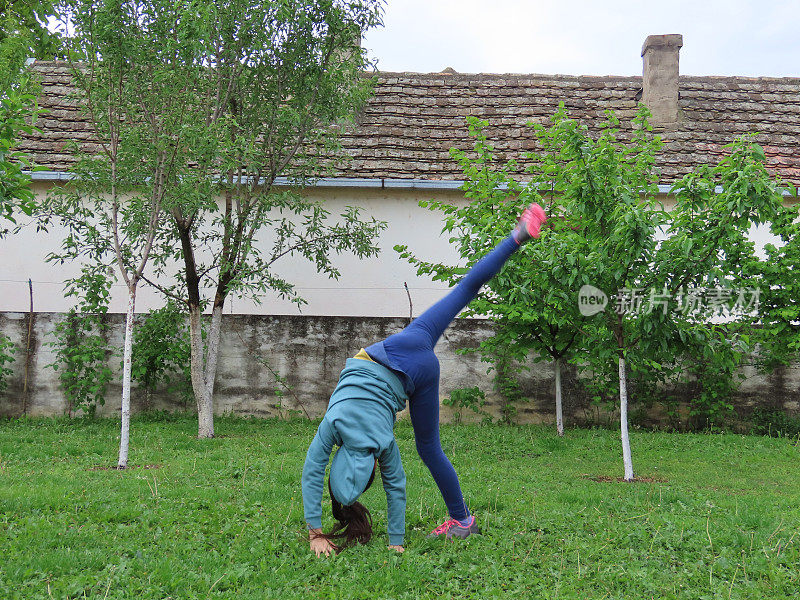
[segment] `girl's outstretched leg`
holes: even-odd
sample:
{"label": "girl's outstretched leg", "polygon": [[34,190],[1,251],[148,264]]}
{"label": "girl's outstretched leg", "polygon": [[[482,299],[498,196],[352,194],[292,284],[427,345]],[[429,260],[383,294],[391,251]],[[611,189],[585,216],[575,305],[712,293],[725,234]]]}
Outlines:
{"label": "girl's outstretched leg", "polygon": [[538,237],[540,228],[547,218],[543,210],[538,204],[533,204],[522,213],[516,229],[477,263],[472,268],[447,296],[429,308],[409,326],[421,327],[431,336],[432,348],[449,324],[477,295],[481,287],[497,274],[513,253],[519,248],[520,244],[534,237]]}

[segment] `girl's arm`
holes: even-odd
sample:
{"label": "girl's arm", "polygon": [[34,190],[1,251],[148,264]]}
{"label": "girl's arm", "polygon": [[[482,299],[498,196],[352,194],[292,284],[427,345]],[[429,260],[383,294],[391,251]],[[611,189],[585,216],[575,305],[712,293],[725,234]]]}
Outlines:
{"label": "girl's arm", "polygon": [[336,441],[333,430],[325,419],[323,419],[308,450],[303,470],[301,482],[305,519],[310,529],[321,529],[322,508],[321,507],[324,483],[324,476],[326,467],[329,461],[331,452]]}
{"label": "girl's arm", "polygon": [[387,497],[389,545],[397,550],[401,551],[405,532],[406,484],[406,478],[402,464],[399,450],[395,441],[379,457],[379,463],[383,485]]}

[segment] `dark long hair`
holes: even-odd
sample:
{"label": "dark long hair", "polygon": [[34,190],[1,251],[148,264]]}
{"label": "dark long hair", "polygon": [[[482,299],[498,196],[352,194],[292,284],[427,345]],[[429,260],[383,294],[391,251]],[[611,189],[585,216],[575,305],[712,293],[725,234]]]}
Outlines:
{"label": "dark long hair", "polygon": [[[337,501],[332,492],[329,478],[328,486],[332,504],[332,515],[338,522],[330,532],[319,534],[334,544],[337,553],[356,543],[365,544],[369,542],[372,536],[372,519],[369,510],[359,502],[346,506]],[[370,488],[375,476],[375,466],[373,470],[364,491]]]}

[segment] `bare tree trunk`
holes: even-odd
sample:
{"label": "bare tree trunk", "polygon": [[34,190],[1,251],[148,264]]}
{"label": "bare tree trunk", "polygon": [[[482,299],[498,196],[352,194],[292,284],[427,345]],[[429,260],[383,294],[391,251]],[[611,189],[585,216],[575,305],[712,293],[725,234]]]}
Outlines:
{"label": "bare tree trunk", "polygon": [[203,379],[202,413],[198,412],[199,416],[199,422],[198,437],[214,437],[214,427],[213,420],[214,416],[213,401],[214,386],[217,366],[219,345],[221,334],[221,328],[222,306],[215,306],[212,312],[211,323],[207,336],[207,347],[204,368],[202,373]]}
{"label": "bare tree trunk", "polygon": [[118,468],[123,469],[127,467],[129,450],[130,406],[132,360],[132,343],[135,309],[136,283],[132,282],[129,286],[129,298],[124,341],[123,365],[121,416],[121,428],[120,447],[118,463]]}
{"label": "bare tree trunk", "polygon": [[557,434],[563,438],[564,432],[562,404],[561,366],[561,359],[557,358],[554,362],[555,376],[555,391],[556,413]]}
{"label": "bare tree trunk", "polygon": [[632,481],[634,477],[631,454],[628,426],[628,401],[626,381],[626,376],[625,359],[620,355],[619,360],[620,407],[620,415],[621,437],[623,450],[624,476],[625,481]]}
{"label": "bare tree trunk", "polygon": [[190,367],[192,386],[197,405],[198,419],[198,438],[210,438],[214,436],[213,421],[213,409],[212,396],[208,391],[206,384],[202,332],[202,314],[200,305],[191,303],[189,307],[190,317],[190,327],[191,363]]}
{"label": "bare tree trunk", "polygon": [[218,362],[219,346],[221,334],[221,323],[223,307],[215,305],[212,312],[210,329],[208,333],[206,362],[205,367],[205,385],[210,396],[213,397],[213,392],[217,366]]}
{"label": "bare tree trunk", "polygon": [[[213,413],[213,384],[216,366],[216,358],[219,335],[219,327],[216,328],[216,341],[212,341],[215,333],[210,330],[208,338],[209,355],[204,354],[204,343],[202,333],[202,307],[200,299],[199,278],[195,261],[191,233],[191,223],[184,220],[180,213],[173,213],[182,246],[188,299],[190,334],[190,370],[193,393],[197,404],[198,422],[198,438],[214,438]],[[210,358],[214,363],[214,370],[210,374],[207,363]],[[212,330],[214,318],[212,314]],[[209,380],[212,385],[206,385]],[[221,305],[219,317],[221,319]]]}

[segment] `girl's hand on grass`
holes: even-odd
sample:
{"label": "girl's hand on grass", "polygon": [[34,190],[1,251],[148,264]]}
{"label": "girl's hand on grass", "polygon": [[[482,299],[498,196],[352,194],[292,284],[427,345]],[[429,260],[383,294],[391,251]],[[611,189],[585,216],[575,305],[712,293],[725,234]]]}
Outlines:
{"label": "girl's hand on grass", "polygon": [[309,529],[310,547],[311,551],[314,552],[317,557],[319,557],[323,554],[327,557],[329,557],[331,553],[336,551],[337,547],[328,539],[321,535],[322,533],[321,529]]}
{"label": "girl's hand on grass", "polygon": [[404,547],[401,545],[389,545],[388,548],[396,551],[400,553],[403,553],[404,551]]}

